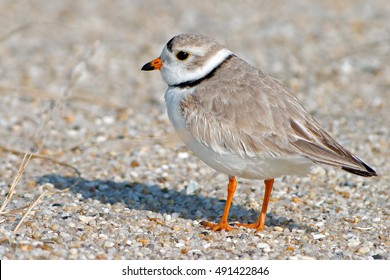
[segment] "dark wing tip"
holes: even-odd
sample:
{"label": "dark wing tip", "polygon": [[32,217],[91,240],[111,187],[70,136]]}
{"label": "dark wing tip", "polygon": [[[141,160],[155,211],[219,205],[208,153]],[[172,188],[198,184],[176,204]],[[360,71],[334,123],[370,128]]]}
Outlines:
{"label": "dark wing tip", "polygon": [[363,162],[359,160],[359,162],[366,170],[359,169],[342,166],[342,169],[348,172],[361,176],[366,177],[370,177],[377,176],[377,175],[376,171],[369,166]]}

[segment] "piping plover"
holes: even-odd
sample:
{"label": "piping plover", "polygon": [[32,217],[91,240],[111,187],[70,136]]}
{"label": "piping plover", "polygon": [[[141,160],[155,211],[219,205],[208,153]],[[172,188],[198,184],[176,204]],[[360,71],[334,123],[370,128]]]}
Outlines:
{"label": "piping plover", "polygon": [[305,110],[294,95],[279,82],[262,71],[255,68],[235,55],[223,45],[208,36],[189,34],[181,34],[169,40],[159,57],[143,66],[142,70],[161,70],[162,77],[168,86],[165,96],[169,119],[186,145],[191,150],[203,161],[214,169],[227,175],[229,179],[227,198],[223,215],[219,223],[201,222],[205,226],[215,231],[232,229],[228,223],[228,214],[237,183],[236,177],[265,180],[265,191],[262,208],[258,221],[252,224],[238,224],[238,225],[262,231],[265,222],[267,209],[275,178],[284,175],[305,175],[314,164],[324,164],[334,166],[357,175],[369,177],[378,175],[373,169],[334,140]]}

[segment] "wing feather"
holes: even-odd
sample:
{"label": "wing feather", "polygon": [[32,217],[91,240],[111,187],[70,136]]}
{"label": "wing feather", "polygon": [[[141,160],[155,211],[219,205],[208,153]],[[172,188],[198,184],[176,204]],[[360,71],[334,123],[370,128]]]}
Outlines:
{"label": "wing feather", "polygon": [[206,80],[197,86],[193,94],[187,96],[180,104],[181,110],[187,127],[193,137],[216,152],[221,153],[233,153],[245,158],[284,158],[300,156],[308,158],[314,162],[340,167],[356,174],[360,172],[368,176],[376,175],[374,170],[370,169],[359,159],[343,147],[324,130],[318,124],[306,111],[292,94],[277,81],[259,70],[254,68],[238,57],[234,57],[217,71],[213,79]]}

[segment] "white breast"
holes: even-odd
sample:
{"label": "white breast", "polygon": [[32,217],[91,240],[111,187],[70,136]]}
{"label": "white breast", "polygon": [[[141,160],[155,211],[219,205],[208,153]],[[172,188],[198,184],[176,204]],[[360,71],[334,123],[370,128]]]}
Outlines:
{"label": "white breast", "polygon": [[180,101],[188,95],[193,93],[192,89],[169,88],[165,94],[165,100],[167,105],[168,115],[171,122],[185,144],[191,150],[205,163],[219,172],[238,177],[252,179],[266,179],[278,177],[284,175],[302,175],[307,174],[313,162],[310,160],[300,156],[277,158],[245,157],[227,151],[225,152],[217,152],[209,146],[203,144],[193,137],[188,130],[184,119],[180,109]]}
{"label": "white breast", "polygon": [[169,87],[166,92],[164,97],[166,102],[168,114],[168,116],[171,122],[175,128],[179,133],[180,134],[187,132],[187,134],[189,134],[186,128],[185,121],[181,113],[180,106],[180,102],[188,95],[194,92],[193,91],[192,89],[185,89],[175,88]]}

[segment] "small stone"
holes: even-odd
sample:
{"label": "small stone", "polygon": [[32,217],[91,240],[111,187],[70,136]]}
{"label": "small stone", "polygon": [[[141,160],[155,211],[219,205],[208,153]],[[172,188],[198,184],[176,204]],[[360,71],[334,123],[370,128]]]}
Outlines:
{"label": "small stone", "polygon": [[202,255],[202,252],[198,249],[192,249],[194,250],[190,250],[186,253],[189,254],[197,254]]}
{"label": "small stone", "polygon": [[172,230],[179,231],[181,229],[178,225],[174,225],[173,227],[172,225]]}
{"label": "small stone", "polygon": [[381,218],[380,220],[380,217],[377,217],[372,220],[375,224],[376,223],[380,222]]}
{"label": "small stone", "polygon": [[350,61],[346,60],[341,64],[341,72],[344,74],[348,75],[352,73],[353,71],[353,67]]}
{"label": "small stone", "polygon": [[69,222],[68,225],[69,227],[73,228],[77,225],[75,223],[71,222]]}
{"label": "small stone", "polygon": [[147,246],[149,242],[149,240],[147,239],[139,239],[138,242],[140,242],[143,246]]}
{"label": "small stone", "polygon": [[186,245],[182,243],[176,243],[175,246],[176,247],[178,248],[183,247]]}
{"label": "small stone", "polygon": [[96,142],[99,143],[104,143],[102,142],[106,141],[107,138],[104,136],[101,135],[96,137]]}
{"label": "small stone", "polygon": [[57,224],[55,224],[50,227],[52,229],[50,230],[56,231],[61,227]]}
{"label": "small stone", "polygon": [[270,244],[264,243],[259,243],[255,246],[260,249],[264,249],[270,246],[268,245]]}
{"label": "small stone", "polygon": [[109,237],[106,235],[101,233],[100,235],[99,233],[99,238],[103,239],[107,239]]}
{"label": "small stone", "polygon": [[374,257],[372,258],[376,260],[379,259],[380,260],[385,259],[382,255],[378,254],[371,256]]}
{"label": "small stone", "polygon": [[196,182],[192,181],[190,181],[187,186],[186,189],[186,195],[191,195],[195,194],[195,193],[198,188],[198,184]]}
{"label": "small stone", "polygon": [[363,247],[359,248],[358,253],[362,254],[366,254],[370,252],[370,248],[365,246],[366,247]]}
{"label": "small stone", "polygon": [[79,217],[78,217],[80,221],[86,224],[88,224],[90,221],[95,219],[97,217],[92,217],[80,215]]}
{"label": "small stone", "polygon": [[259,236],[260,238],[264,238],[265,236],[265,234],[261,232],[255,232],[255,236]]}
{"label": "small stone", "polygon": [[345,221],[349,222],[347,223],[351,223],[355,224],[359,222],[359,219],[355,217],[349,217],[345,218]]}
{"label": "small stone", "polygon": [[283,228],[279,226],[274,226],[273,230],[279,232],[283,232]]}
{"label": "small stone", "polygon": [[104,247],[110,248],[114,246],[115,244],[115,243],[107,241],[104,243]]}
{"label": "small stone", "polygon": [[38,232],[34,232],[32,235],[33,239],[40,239],[41,238],[41,234]]}
{"label": "small stone", "polygon": [[239,236],[239,238],[243,240],[244,240],[248,238],[248,234],[245,233]]}
{"label": "small stone", "polygon": [[319,228],[324,226],[324,222],[318,222],[314,225]]}
{"label": "small stone", "polygon": [[349,241],[347,245],[349,246],[347,247],[356,247],[360,245],[361,243],[359,239],[355,239],[351,240],[350,243]]}
{"label": "small stone", "polygon": [[66,123],[70,124],[74,122],[74,117],[71,115],[66,115],[64,118],[66,122]]}
{"label": "small stone", "polygon": [[186,152],[180,152],[178,155],[179,158],[182,159],[187,159],[189,156],[190,155]]}
{"label": "small stone", "polygon": [[104,124],[109,125],[113,124],[115,122],[115,118],[112,116],[103,116],[102,120]]}
{"label": "small stone", "polygon": [[20,244],[19,246],[22,251],[31,251],[33,248],[34,247],[30,244]]}
{"label": "small stone", "polygon": [[185,254],[184,255],[188,253],[189,251],[189,249],[188,248],[184,248],[182,249],[181,250],[181,254]]}
{"label": "small stone", "polygon": [[273,250],[269,247],[267,247],[263,249],[263,252],[268,253],[272,251]]}
{"label": "small stone", "polygon": [[315,240],[322,239],[326,237],[324,234],[318,233],[316,234],[312,234],[313,239]]}
{"label": "small stone", "polygon": [[342,192],[343,197],[347,199],[351,198],[350,197],[350,193],[346,191],[344,192]]}
{"label": "small stone", "polygon": [[105,253],[101,253],[101,254],[96,255],[96,259],[101,260],[106,260],[107,259],[107,255]]}
{"label": "small stone", "polygon": [[64,241],[68,242],[72,240],[73,239],[72,235],[69,235],[71,234],[65,232],[61,232],[60,235],[64,240]]}

